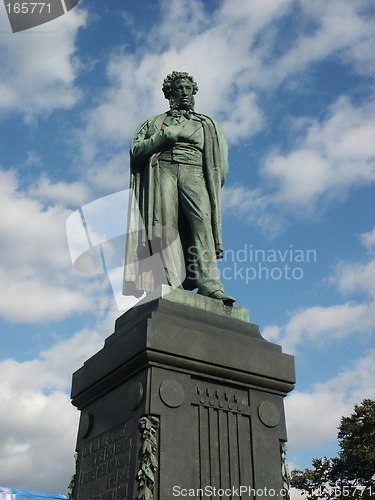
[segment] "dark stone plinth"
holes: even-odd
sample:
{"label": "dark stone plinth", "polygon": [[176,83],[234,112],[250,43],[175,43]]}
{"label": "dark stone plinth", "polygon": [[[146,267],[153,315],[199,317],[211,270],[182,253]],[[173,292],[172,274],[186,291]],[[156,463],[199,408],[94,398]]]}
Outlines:
{"label": "dark stone plinth", "polygon": [[[87,361],[73,376],[72,403],[82,411],[77,443],[78,459],[74,499],[79,500],[131,500],[148,497],[140,494],[142,478],[154,499],[165,500],[174,499],[186,492],[189,498],[210,498],[192,491],[207,487],[227,489],[245,487],[263,491],[258,497],[267,498],[269,489],[282,490],[280,443],[286,441],[283,397],[294,388],[294,366],[292,357],[282,353],[280,347],[264,340],[256,326],[230,316],[230,308],[221,314],[171,301],[167,296],[134,308],[117,320],[114,334],[107,338],[104,348]],[[255,498],[252,491],[243,491],[240,497],[233,493],[233,498]]]}

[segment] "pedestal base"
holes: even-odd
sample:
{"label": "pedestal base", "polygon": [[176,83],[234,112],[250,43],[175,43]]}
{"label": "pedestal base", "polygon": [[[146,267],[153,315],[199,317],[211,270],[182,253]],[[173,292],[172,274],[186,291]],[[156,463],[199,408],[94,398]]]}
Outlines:
{"label": "pedestal base", "polygon": [[[282,399],[294,387],[294,358],[282,353],[280,347],[264,340],[260,335],[258,327],[236,318],[246,317],[243,307],[234,309],[223,306],[211,313],[208,307],[196,308],[173,299],[173,294],[134,308],[117,320],[114,334],[107,338],[104,348],[87,361],[73,376],[72,403],[82,411],[77,442],[78,461],[74,495],[75,500],[169,500],[185,496],[192,498],[233,498],[274,497],[282,488],[281,458],[280,445],[287,440]],[[213,299],[197,297],[208,305]]]}

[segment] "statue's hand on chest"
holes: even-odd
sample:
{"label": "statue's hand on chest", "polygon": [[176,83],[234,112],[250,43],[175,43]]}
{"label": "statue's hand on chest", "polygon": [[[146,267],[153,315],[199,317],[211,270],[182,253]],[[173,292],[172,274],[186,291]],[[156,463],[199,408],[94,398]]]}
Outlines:
{"label": "statue's hand on chest", "polygon": [[169,125],[164,128],[164,132],[169,139],[175,142],[182,142],[195,143],[196,141],[195,137],[198,131],[201,127],[201,124],[194,121],[185,119],[181,122],[174,124]]}
{"label": "statue's hand on chest", "polygon": [[181,124],[170,124],[172,125],[165,126],[163,130],[164,130],[164,134],[168,140],[172,141],[174,143],[178,141],[180,137],[183,132],[183,125]]}

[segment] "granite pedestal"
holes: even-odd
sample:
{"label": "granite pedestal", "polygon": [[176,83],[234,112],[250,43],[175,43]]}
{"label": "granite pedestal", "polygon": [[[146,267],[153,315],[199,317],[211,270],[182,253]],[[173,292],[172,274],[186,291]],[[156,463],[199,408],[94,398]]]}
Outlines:
{"label": "granite pedestal", "polygon": [[282,461],[280,447],[286,440],[283,398],[294,387],[294,365],[292,357],[281,352],[281,348],[263,339],[257,326],[249,323],[246,308],[225,306],[219,301],[177,290],[170,292],[164,287],[158,298],[130,310],[116,321],[115,332],[106,339],[103,349],[93,356],[73,375],[72,402],[81,412],[77,444],[78,459],[74,493],[75,500],[169,500],[179,498],[226,498],[241,499],[274,497],[282,488]]}

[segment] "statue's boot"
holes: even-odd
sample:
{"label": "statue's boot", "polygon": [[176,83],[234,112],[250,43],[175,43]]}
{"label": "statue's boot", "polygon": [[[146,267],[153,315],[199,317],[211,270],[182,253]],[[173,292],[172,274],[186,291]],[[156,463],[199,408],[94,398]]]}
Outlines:
{"label": "statue's boot", "polygon": [[209,295],[212,298],[218,299],[223,301],[224,304],[228,306],[232,306],[236,299],[226,294],[221,290],[218,290]]}

